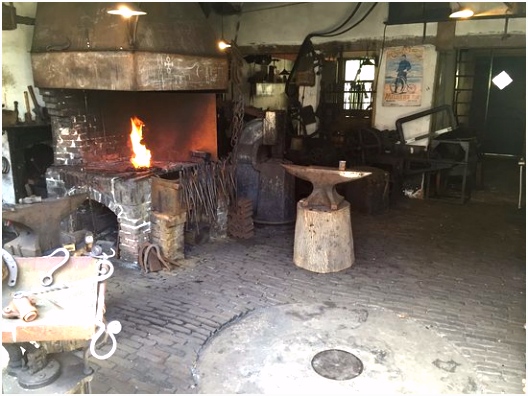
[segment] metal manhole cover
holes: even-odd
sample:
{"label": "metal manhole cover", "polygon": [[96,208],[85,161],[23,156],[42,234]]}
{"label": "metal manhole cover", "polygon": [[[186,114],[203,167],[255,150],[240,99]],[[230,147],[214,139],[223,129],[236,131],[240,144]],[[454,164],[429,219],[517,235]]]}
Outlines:
{"label": "metal manhole cover", "polygon": [[326,378],[336,380],[347,380],[352,379],[360,375],[363,370],[363,364],[361,360],[351,353],[341,350],[332,349],[317,353],[312,360],[312,367],[318,374]]}

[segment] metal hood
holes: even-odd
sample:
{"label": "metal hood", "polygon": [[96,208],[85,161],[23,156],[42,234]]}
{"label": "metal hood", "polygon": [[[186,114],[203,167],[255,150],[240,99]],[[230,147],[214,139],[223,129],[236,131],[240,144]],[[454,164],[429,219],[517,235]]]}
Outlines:
{"label": "metal hood", "polygon": [[167,91],[226,90],[228,78],[228,63],[226,55],[216,48],[216,37],[198,3],[175,2],[171,3],[141,3],[141,9],[148,14],[127,19],[121,16],[108,14],[107,10],[116,3],[87,3],[79,2],[47,3],[39,2],[37,6],[31,56],[35,85],[40,88],[56,88],[135,91]]}

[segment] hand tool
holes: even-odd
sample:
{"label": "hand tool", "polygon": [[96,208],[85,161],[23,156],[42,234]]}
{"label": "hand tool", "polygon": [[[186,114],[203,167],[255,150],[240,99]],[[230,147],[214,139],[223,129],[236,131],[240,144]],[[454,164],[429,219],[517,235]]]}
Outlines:
{"label": "hand tool", "polygon": [[102,282],[109,278],[113,274],[114,270],[113,264],[109,260],[105,259],[99,259],[97,265],[98,263],[98,275],[95,277],[85,279],[68,283],[69,284],[59,284],[55,286],[40,288],[42,289],[37,289],[25,291],[18,291],[13,293],[12,297],[17,298],[23,296],[34,296],[42,294],[49,293],[62,290],[70,289],[74,287],[85,283]]}
{"label": "hand tool", "polygon": [[16,124],[20,123],[19,122],[19,113],[18,106],[19,102],[18,101],[14,101],[14,107],[15,111],[14,109],[16,116]]}
{"label": "hand tool", "polygon": [[44,122],[45,121],[45,117],[43,111],[43,110],[38,103],[36,97],[33,87],[30,85],[28,88],[34,107],[33,111],[34,111],[37,117],[37,118],[40,122]]}
{"label": "hand tool", "polygon": [[24,91],[24,96],[25,102],[26,112],[24,115],[24,119],[26,123],[31,123],[32,121],[29,102],[28,93],[27,91]]}
{"label": "hand tool", "polygon": [[41,284],[44,286],[50,286],[53,282],[53,273],[63,266],[64,265],[69,261],[70,255],[68,250],[64,248],[58,248],[53,252],[49,255],[44,257],[51,257],[60,252],[64,253],[64,259],[58,264],[49,271],[42,279]]}

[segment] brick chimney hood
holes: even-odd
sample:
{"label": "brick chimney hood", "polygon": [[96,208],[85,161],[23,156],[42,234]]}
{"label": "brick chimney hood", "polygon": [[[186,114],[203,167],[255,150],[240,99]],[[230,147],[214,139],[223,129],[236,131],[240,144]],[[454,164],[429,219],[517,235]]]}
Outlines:
{"label": "brick chimney hood", "polygon": [[141,3],[141,9],[148,14],[128,19],[107,13],[107,9],[115,3],[100,3],[66,2],[56,3],[38,2],[31,56],[35,87],[44,88],[81,89],[132,91],[205,91],[226,90],[228,78],[228,63],[226,55],[216,48],[216,37],[198,3],[175,2],[167,3]]}

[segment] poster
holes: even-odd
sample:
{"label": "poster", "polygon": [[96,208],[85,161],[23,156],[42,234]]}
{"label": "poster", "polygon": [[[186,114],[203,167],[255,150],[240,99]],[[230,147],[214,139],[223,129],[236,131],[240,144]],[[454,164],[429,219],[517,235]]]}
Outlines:
{"label": "poster", "polygon": [[403,46],[401,47],[388,48],[385,53],[386,59],[386,66],[383,93],[383,106],[421,106],[422,97],[423,75],[424,47],[420,46],[408,47]]}

